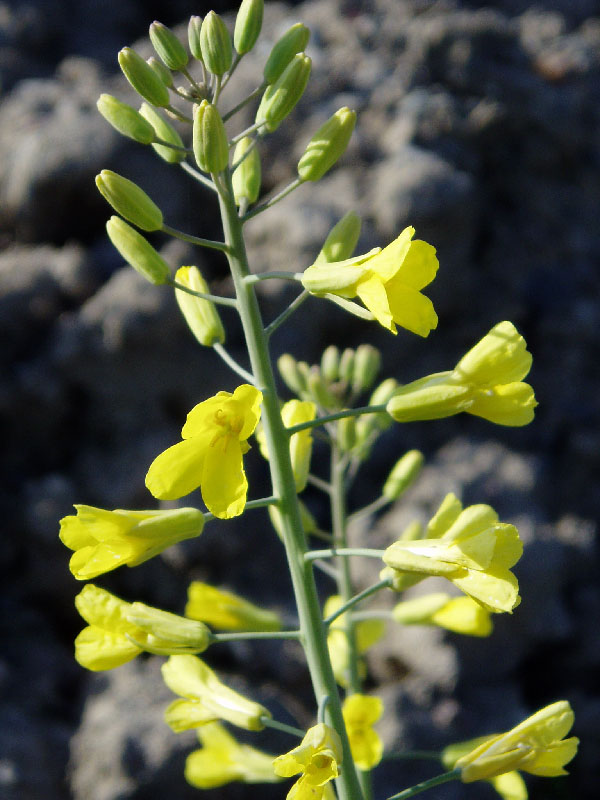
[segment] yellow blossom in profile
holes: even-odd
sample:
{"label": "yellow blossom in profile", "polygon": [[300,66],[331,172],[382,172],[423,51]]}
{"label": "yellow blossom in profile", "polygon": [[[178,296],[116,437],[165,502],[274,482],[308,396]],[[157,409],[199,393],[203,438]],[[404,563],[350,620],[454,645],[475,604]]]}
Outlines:
{"label": "yellow blossom in profile", "polygon": [[272,611],[260,608],[241,597],[232,593],[199,581],[193,581],[188,588],[188,600],[185,610],[185,616],[206,623],[217,629],[228,631],[276,631],[281,629],[281,620],[278,614]]}
{"label": "yellow blossom in profile", "polygon": [[273,769],[273,756],[245,744],[240,744],[219,722],[211,722],[199,728],[198,735],[202,748],[194,751],[187,757],[185,767],[185,778],[194,788],[205,789],[215,788],[231,782],[256,783],[268,783],[280,781]]}
{"label": "yellow blossom in profile", "polygon": [[567,774],[564,767],[576,754],[579,740],[575,737],[565,738],[574,723],[574,715],[569,703],[563,700],[547,706],[526,719],[508,732],[490,737],[470,752],[457,759],[455,767],[461,769],[461,780],[466,783],[481,780],[486,780],[515,770],[524,771],[538,776],[553,777]]}
{"label": "yellow blossom in profile", "polygon": [[[518,771],[512,771],[486,779],[504,800],[528,800],[528,794],[526,784]],[[476,747],[490,740],[493,736],[483,736],[470,740],[454,743],[444,748],[441,754],[441,760],[446,770],[452,770],[460,757],[469,753]]]}
{"label": "yellow blossom in profile", "polygon": [[75,658],[81,666],[93,671],[108,670],[128,662],[144,651],[162,654],[182,652],[203,652],[210,642],[210,631],[205,625],[140,603],[128,603],[105,590],[92,584],[87,584],[75,599],[76,608],[88,624],[75,639]]}
{"label": "yellow blossom in profile", "polygon": [[480,637],[485,637],[492,633],[493,627],[489,610],[467,596],[453,597],[443,592],[425,595],[400,602],[391,610],[394,620],[402,624],[431,625],[441,627],[456,633]]}
{"label": "yellow blossom in profile", "polygon": [[75,552],[70,560],[69,567],[74,576],[80,580],[90,579],[123,565],[135,566],[153,557],[168,547],[180,541],[197,536],[201,533],[204,525],[204,516],[198,509],[190,508],[152,511],[106,510],[84,505],[75,505],[77,515],[69,515],[61,520],[59,536],[64,545]]}
{"label": "yellow blossom in profile", "polygon": [[380,762],[383,754],[383,743],[372,727],[380,718],[383,712],[383,703],[380,698],[359,694],[354,694],[345,698],[342,708],[343,716],[353,759],[358,769],[365,771],[370,770]]}
{"label": "yellow blossom in profile", "polygon": [[[344,613],[335,619],[329,626],[327,638],[328,649],[334,675],[339,685],[346,688],[349,683],[350,650],[346,628],[346,614]],[[363,654],[381,638],[385,631],[385,621],[377,619],[363,620],[355,623],[354,630],[358,654]],[[326,601],[324,607],[324,614],[325,618],[336,612],[343,602],[340,595],[332,595]],[[365,677],[366,671],[364,661],[361,659],[358,666],[361,677]]]}
{"label": "yellow blossom in profile", "polygon": [[424,576],[440,576],[449,580],[463,592],[492,612],[511,612],[519,601],[517,578],[510,570],[522,554],[523,546],[516,528],[512,525],[499,522],[497,513],[489,505],[479,504],[462,509],[462,504],[452,495],[443,513],[444,533],[438,520],[436,527],[437,537],[413,540],[399,540],[386,549],[382,559],[392,570],[392,582],[395,574],[413,573]]}
{"label": "yellow blossom in profile", "polygon": [[342,761],[342,747],[340,738],[335,730],[323,723],[319,723],[309,729],[300,744],[289,752],[274,759],[273,766],[275,773],[282,777],[291,777],[301,772],[301,776],[291,789],[287,796],[287,800],[320,800],[323,796],[326,784],[339,775],[338,767]]}
{"label": "yellow blossom in profile", "polygon": [[191,655],[173,655],[162,667],[162,675],[167,686],[176,694],[180,695],[183,699],[174,701],[166,710],[165,715],[166,722],[176,733],[221,719],[248,730],[262,730],[264,726],[263,718],[271,716],[270,712],[263,706],[247,698],[223,684],[212,670],[201,659]]}
{"label": "yellow blossom in profile", "polygon": [[537,404],[532,387],[523,380],[531,368],[532,356],[527,350],[525,341],[511,322],[505,321],[498,324],[461,359],[453,370],[433,374],[404,385],[397,390],[387,405],[387,410],[394,420],[401,422],[437,419],[465,412],[504,426],[522,426],[532,421]]}
{"label": "yellow blossom in profile", "polygon": [[360,313],[360,307],[343,301],[358,297],[374,318],[387,329],[396,335],[398,325],[425,338],[432,329],[436,329],[438,319],[432,303],[420,290],[427,286],[434,279],[439,265],[434,247],[421,240],[413,240],[415,229],[407,226],[393,242],[383,249],[375,248],[366,254],[341,261],[315,263],[304,272],[301,279],[304,286],[310,293],[331,299],[352,310],[353,305]]}
{"label": "yellow blossom in profile", "polygon": [[243,384],[232,393],[221,392],[194,407],[189,413],[182,431],[183,440],[164,451],[151,464],[146,477],[146,486],[155,498],[168,500],[177,499],[200,487],[203,499],[209,511],[219,518],[229,518],[237,516],[243,512],[245,506],[248,486],[243,466],[243,454],[250,450],[247,440],[256,428],[260,415],[261,392],[251,385]]}

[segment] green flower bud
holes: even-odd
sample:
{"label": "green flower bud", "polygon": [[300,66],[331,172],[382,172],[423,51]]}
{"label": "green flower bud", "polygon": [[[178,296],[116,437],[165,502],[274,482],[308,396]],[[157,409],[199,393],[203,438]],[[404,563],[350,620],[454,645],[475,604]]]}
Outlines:
{"label": "green flower bud", "polygon": [[326,409],[336,408],[339,405],[336,398],[329,391],[318,368],[313,367],[309,372],[308,377],[307,387],[311,397],[316,401],[318,405]]}
{"label": "green flower bud", "polygon": [[168,27],[157,21],[155,21],[150,25],[149,32],[150,39],[155,50],[161,60],[169,70],[178,71],[186,66],[188,62],[188,55],[183,45],[175,34]]}
{"label": "green flower bud", "polygon": [[98,190],[119,215],[124,217],[138,227],[146,231],[152,231],[161,230],[163,223],[163,216],[161,211],[158,207],[144,191],[133,182],[109,170],[103,170],[95,179]]}
{"label": "green flower bud", "polygon": [[234,45],[236,50],[239,55],[243,55],[252,50],[259,36],[262,26],[264,7],[264,0],[242,0],[236,19],[234,34]]}
{"label": "green flower bud", "polygon": [[231,66],[233,57],[231,38],[225,24],[220,16],[211,10],[202,22],[200,36],[200,44],[203,62],[208,70],[215,75],[220,76],[227,72]]}
{"label": "green flower bud", "polygon": [[164,284],[168,281],[170,274],[169,267],[165,261],[143,236],[119,217],[113,216],[107,223],[106,228],[112,243],[126,261],[147,280],[156,285]]}
{"label": "green flower bud", "polygon": [[339,368],[340,354],[339,350],[336,346],[332,345],[325,349],[321,358],[321,373],[327,382],[332,383],[338,380],[339,376]]}
{"label": "green flower bud", "polygon": [[383,487],[383,494],[388,500],[393,501],[397,500],[414,481],[418,476],[421,471],[424,461],[424,456],[419,450],[410,450],[401,457],[396,463],[389,475]]}
{"label": "green flower bud", "polygon": [[[195,337],[203,346],[211,346],[216,343],[223,343],[225,339],[225,331],[214,303],[208,300],[191,295],[179,289],[175,289],[175,296],[182,314]],[[198,269],[194,266],[178,268],[175,277],[176,281],[194,291],[206,294],[210,293],[208,285]]]}
{"label": "green flower bud", "polygon": [[347,452],[351,451],[354,447],[357,441],[356,422],[357,422],[356,418],[350,417],[349,417],[338,420],[337,426],[337,441],[339,446],[342,451]]}
{"label": "green flower bud", "polygon": [[155,139],[155,133],[153,127],[132,107],[127,104],[108,94],[101,94],[97,102],[97,107],[102,116],[121,134],[143,144],[149,144]]}
{"label": "green flower bud", "polygon": [[296,54],[281,75],[274,84],[268,86],[261,100],[256,116],[256,123],[265,126],[268,132],[273,132],[291,112],[298,102],[303,94],[311,72],[311,59],[303,53]]}
{"label": "green flower bud", "polygon": [[296,23],[277,41],[273,47],[265,65],[263,74],[266,82],[271,85],[276,82],[295,55],[305,50],[310,38],[310,31],[306,26],[301,23]]}
{"label": "green flower bud", "polygon": [[[165,120],[161,114],[150,105],[143,103],[139,112],[142,117],[149,122],[154,130],[155,137],[178,147],[183,147],[184,145],[180,135],[177,131],[169,122]],[[179,163],[185,159],[186,155],[183,150],[179,150],[163,145],[153,143],[152,146],[158,155],[168,163]]]}
{"label": "green flower bud", "polygon": [[344,107],[336,112],[316,133],[311,139],[305,151],[298,164],[298,175],[304,181],[317,181],[328,171],[345,152],[356,123],[356,112]]}
{"label": "green flower bud", "polygon": [[245,137],[237,143],[234,153],[233,160],[234,164],[241,159],[251,147],[250,152],[233,172],[232,179],[235,201],[238,206],[244,198],[249,204],[255,203],[258,198],[261,186],[261,167],[260,156],[253,139],[249,137]]}
{"label": "green flower bud", "polygon": [[[370,398],[369,405],[380,405],[387,404],[397,390],[398,384],[396,380],[392,378],[388,378],[379,385],[374,391]],[[392,420],[387,412],[384,412],[369,416],[380,430],[385,430],[392,425]]]}
{"label": "green flower bud", "polygon": [[332,262],[341,261],[351,258],[357,245],[361,229],[361,218],[355,213],[351,211],[345,214],[342,218],[332,229],[328,235],[323,246],[314,263],[317,264]]}
{"label": "green flower bud", "polygon": [[340,379],[351,385],[354,369],[355,351],[350,348],[346,348],[341,354],[339,370]]}
{"label": "green flower bud", "polygon": [[193,150],[198,167],[204,172],[217,173],[226,169],[229,158],[229,150],[227,136],[222,119],[216,107],[204,99],[200,105],[194,106],[193,139]]}
{"label": "green flower bud", "polygon": [[171,88],[173,85],[173,77],[171,72],[164,64],[154,57],[149,57],[146,62],[162,81],[167,88]]}
{"label": "green flower bud", "polygon": [[170,104],[169,92],[162,80],[151,67],[147,64],[145,60],[129,47],[125,47],[118,54],[119,65],[128,81],[137,93],[154,106],[165,107]]}
{"label": "green flower bud", "polygon": [[381,355],[378,349],[368,344],[363,344],[358,347],[355,354],[352,379],[352,391],[357,394],[370,389],[380,369],[381,363]]}
{"label": "green flower bud", "polygon": [[200,41],[200,36],[202,24],[202,16],[192,16],[189,21],[188,26],[188,40],[190,51],[195,59],[202,61],[202,53]]}
{"label": "green flower bud", "polygon": [[286,386],[295,394],[300,396],[306,392],[307,386],[306,376],[301,371],[298,366],[298,362],[289,354],[285,353],[280,356],[277,362],[279,372]]}

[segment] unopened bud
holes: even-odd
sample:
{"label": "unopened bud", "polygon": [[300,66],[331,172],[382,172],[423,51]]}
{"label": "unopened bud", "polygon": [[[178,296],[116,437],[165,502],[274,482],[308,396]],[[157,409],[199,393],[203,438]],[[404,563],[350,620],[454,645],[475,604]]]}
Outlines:
{"label": "unopened bud", "polygon": [[254,203],[259,196],[261,185],[261,167],[260,158],[255,141],[249,137],[244,137],[238,143],[234,151],[233,162],[235,163],[243,159],[232,175],[232,181],[235,201],[238,206],[244,199],[250,204]]}
{"label": "unopened bud", "polygon": [[345,152],[356,123],[356,112],[344,107],[336,112],[316,133],[311,139],[305,151],[298,164],[298,175],[304,181],[317,181],[328,171]]}
{"label": "unopened bud", "polygon": [[194,107],[193,137],[193,150],[198,167],[204,172],[217,173],[226,169],[229,158],[229,150],[227,136],[222,119],[216,107],[204,99],[200,105]]}
{"label": "unopened bud", "polygon": [[339,374],[339,368],[340,354],[339,350],[336,346],[332,345],[325,349],[321,358],[321,373],[327,382],[332,383],[338,380]]}
{"label": "unopened bud", "polygon": [[119,214],[141,229],[149,232],[161,229],[163,224],[163,216],[161,211],[158,207],[144,191],[133,182],[109,170],[103,170],[95,179],[97,188],[103,196],[114,209]]}
{"label": "unopened bud", "polygon": [[182,648],[187,651],[202,652],[207,648],[211,641],[211,633],[208,627],[200,621],[193,620],[152,607],[139,602],[134,602],[126,615],[127,621],[142,629],[147,636],[146,645],[155,651],[164,650],[166,655],[175,648]]}
{"label": "unopened bud", "polygon": [[178,71],[185,67],[188,62],[188,55],[183,45],[176,35],[166,26],[156,20],[150,25],[149,32],[150,39],[155,50],[161,60],[169,70]]}
{"label": "unopened bud", "polygon": [[281,75],[292,59],[296,54],[304,51],[310,38],[310,31],[306,26],[301,23],[296,23],[275,43],[268,58],[264,68],[264,75],[265,81],[269,84],[273,84]]}
{"label": "unopened bud", "polygon": [[318,368],[314,367],[309,371],[307,385],[308,391],[320,407],[327,409],[335,408],[338,405],[337,400],[329,391]]}
{"label": "unopened bud", "polygon": [[160,113],[147,103],[143,103],[140,109],[140,114],[154,129],[155,137],[176,146],[171,147],[154,143],[151,145],[159,156],[169,163],[179,163],[185,159],[187,153],[182,149],[175,149],[184,147],[181,137],[175,128],[167,121],[162,117]]}
{"label": "unopened bud", "polygon": [[236,19],[234,34],[234,45],[238,54],[241,55],[248,53],[254,46],[260,33],[262,26],[264,7],[264,0],[242,0]]}
{"label": "unopened bud", "polygon": [[119,133],[140,143],[147,144],[151,143],[155,137],[155,133],[151,124],[132,107],[127,104],[108,94],[101,94],[97,102],[98,111]]}
{"label": "unopened bud", "polygon": [[388,500],[393,501],[397,500],[414,481],[418,476],[421,471],[424,461],[424,456],[419,450],[411,450],[404,454],[396,463],[389,475],[383,487],[383,494]]}
{"label": "unopened bud", "polygon": [[307,84],[311,70],[311,59],[303,53],[297,53],[275,83],[268,86],[261,100],[256,116],[256,124],[263,125],[269,132],[273,132],[291,112],[301,98]]}
{"label": "unopened bud", "polygon": [[171,88],[173,85],[173,77],[171,71],[160,61],[154,57],[149,57],[146,62],[160,78],[167,88]]}
{"label": "unopened bud", "polygon": [[[211,346],[225,341],[225,332],[221,321],[214,303],[209,300],[194,296],[179,289],[175,289],[175,295],[180,309],[188,325],[198,341],[205,346]],[[178,269],[175,276],[177,282],[196,292],[206,294],[210,293],[209,288],[199,270],[194,266],[184,267]]]}
{"label": "unopened bud", "polygon": [[202,17],[197,15],[191,17],[188,24],[188,40],[190,51],[195,59],[202,61],[202,53],[200,41],[200,36],[202,24]]}
{"label": "unopened bud", "polygon": [[119,52],[118,57],[119,64],[126,78],[136,92],[152,105],[160,107],[165,107],[169,105],[170,101],[168,89],[161,79],[142,57],[129,47],[125,47]]}
{"label": "unopened bud", "polygon": [[325,242],[314,263],[318,264],[332,262],[342,261],[352,257],[360,235],[361,227],[361,218],[355,213],[352,211],[346,213],[338,223],[332,228],[325,241]]}
{"label": "unopened bud", "polygon": [[340,379],[344,381],[349,385],[351,384],[354,371],[355,351],[350,348],[346,348],[341,354],[339,370]]}
{"label": "unopened bud", "polygon": [[[396,391],[398,386],[397,381],[393,378],[388,378],[381,383],[374,391],[369,401],[369,405],[382,405],[387,404]],[[380,430],[385,430],[392,425],[392,420],[387,412],[382,412],[372,416],[374,422]]]}
{"label": "unopened bud", "polygon": [[166,262],[144,237],[128,224],[118,217],[112,216],[107,223],[107,231],[112,243],[126,261],[147,280],[156,285],[165,284],[168,280],[171,273]]}
{"label": "unopened bud", "polygon": [[357,394],[370,389],[379,371],[381,364],[381,355],[378,349],[368,344],[363,344],[358,347],[355,353],[352,381],[352,391]]}
{"label": "unopened bud", "polygon": [[339,446],[342,451],[347,452],[351,451],[354,447],[357,441],[356,424],[356,418],[352,417],[348,417],[338,420],[337,427],[337,441]]}
{"label": "unopened bud", "polygon": [[305,377],[299,368],[298,362],[291,355],[286,353],[281,355],[277,362],[279,372],[286,386],[294,393],[299,396],[303,395],[306,391],[307,385]]}
{"label": "unopened bud", "polygon": [[200,44],[203,62],[208,70],[215,75],[220,76],[227,72],[231,66],[233,57],[231,37],[221,17],[211,10],[202,22],[200,36]]}

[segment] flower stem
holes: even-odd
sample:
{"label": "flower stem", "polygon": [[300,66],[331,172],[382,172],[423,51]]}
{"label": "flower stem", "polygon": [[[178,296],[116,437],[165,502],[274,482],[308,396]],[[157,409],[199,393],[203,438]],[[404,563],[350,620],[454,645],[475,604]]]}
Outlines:
{"label": "flower stem", "polygon": [[216,343],[212,345],[214,350],[229,367],[247,382],[252,385],[256,385],[256,381],[253,375],[246,370],[233,359],[221,344]]}
{"label": "flower stem", "polygon": [[388,798],[387,800],[406,800],[422,792],[453,780],[459,779],[461,771],[459,767],[449,772],[436,776],[436,777],[420,783]]}
{"label": "flower stem", "polygon": [[315,550],[309,551],[304,554],[304,559],[308,562],[316,559],[331,558],[341,556],[347,557],[354,556],[361,556],[382,559],[383,555],[385,551],[381,549],[365,548],[329,548],[327,549]]}
{"label": "flower stem", "polygon": [[386,404],[369,406],[347,409],[327,415],[321,416],[309,421],[292,426],[286,429],[289,435],[306,429],[323,425],[330,422],[349,417],[360,416],[364,414],[379,413],[386,410]]}
{"label": "flower stem", "polygon": [[261,718],[261,722],[267,727],[282,731],[298,737],[303,738],[306,732],[300,729],[275,720],[266,716]]}
{"label": "flower stem", "polygon": [[216,186],[213,181],[208,178],[185,161],[180,162],[180,167],[190,175],[196,180],[201,183],[208,188],[215,192],[218,191]]}
{"label": "flower stem", "polygon": [[177,289],[186,293],[212,302],[217,304],[234,308],[237,308],[237,301],[233,298],[226,298],[206,293],[198,292],[172,279],[167,282],[176,289]]}
{"label": "flower stem", "polygon": [[242,218],[242,222],[246,222],[253,217],[261,213],[274,205],[283,199],[304,182],[299,178],[290,183],[287,187],[277,194],[272,198],[264,203],[254,208],[250,211]]}
{"label": "flower stem", "polygon": [[242,641],[247,640],[289,640],[287,639],[299,640],[302,633],[298,630],[292,631],[258,631],[219,633],[212,634],[212,640],[216,642]]}
{"label": "flower stem", "polygon": [[265,331],[266,336],[269,337],[286,321],[309,296],[308,292],[305,290],[298,295],[282,313],[266,326]]}
{"label": "flower stem", "polygon": [[168,234],[175,238],[200,246],[225,252],[227,251],[227,246],[225,243],[198,237],[191,235],[173,228],[163,223],[162,230],[163,232]]}
{"label": "flower stem", "polygon": [[[333,621],[360,602],[365,599],[383,589],[391,586],[391,579],[385,579],[376,583],[359,593],[345,600],[344,604],[323,621],[325,625],[330,625]],[[348,559],[344,559],[343,563],[348,563]],[[378,618],[381,616],[379,611]],[[353,691],[359,691],[357,688]]]}

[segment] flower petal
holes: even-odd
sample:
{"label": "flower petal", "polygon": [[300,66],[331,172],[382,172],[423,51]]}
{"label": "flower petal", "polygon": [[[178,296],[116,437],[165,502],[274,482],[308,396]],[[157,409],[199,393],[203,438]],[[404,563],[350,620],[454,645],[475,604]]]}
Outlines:
{"label": "flower petal", "polygon": [[200,485],[202,477],[206,451],[204,436],[199,436],[192,439],[186,439],[172,446],[157,456],[150,466],[146,478],[146,486],[154,497],[168,500],[177,499],[190,493]]}
{"label": "flower petal", "polygon": [[370,312],[372,312],[378,322],[393,333],[397,333],[390,309],[387,294],[381,279],[377,275],[373,275],[357,283],[356,293]]}
{"label": "flower petal", "polygon": [[230,436],[223,436],[208,447],[205,453],[201,486],[202,496],[208,509],[218,518],[227,519],[240,515],[245,507],[248,485],[243,468],[243,462],[241,449],[239,441]]}
{"label": "flower petal", "polygon": [[431,300],[416,289],[402,282],[401,277],[396,277],[386,284],[386,290],[388,295],[389,305],[394,321],[399,325],[408,330],[423,337],[427,337],[431,330],[437,328],[438,318]]}

